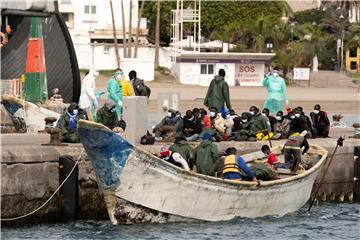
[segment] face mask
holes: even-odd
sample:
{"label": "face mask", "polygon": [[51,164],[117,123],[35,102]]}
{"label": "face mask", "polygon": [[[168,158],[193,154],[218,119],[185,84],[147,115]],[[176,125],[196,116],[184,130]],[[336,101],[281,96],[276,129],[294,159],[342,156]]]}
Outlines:
{"label": "face mask", "polygon": [[115,112],[115,108],[113,108],[112,107],[111,112]]}
{"label": "face mask", "polygon": [[215,117],[215,112],[210,112],[210,117]]}
{"label": "face mask", "polygon": [[202,118],[202,114],[200,114],[197,116],[201,119]]}
{"label": "face mask", "polygon": [[248,112],[252,115],[255,115],[255,112],[253,111]]}
{"label": "face mask", "polygon": [[299,112],[298,114],[297,112],[295,115],[296,118],[299,118],[300,116]]}
{"label": "face mask", "polygon": [[320,111],[315,109],[313,110],[314,114],[319,114]]}
{"label": "face mask", "polygon": [[94,73],[93,71],[93,76],[96,77],[99,75],[99,72],[95,71]]}
{"label": "face mask", "polygon": [[289,119],[295,119],[295,116],[293,115],[289,117],[291,118]]}
{"label": "face mask", "polygon": [[78,114],[78,110],[76,109],[74,109],[73,112],[74,115],[77,115]]}
{"label": "face mask", "polygon": [[192,118],[188,118],[189,121],[193,121],[194,120],[194,116],[190,117]]}
{"label": "face mask", "polygon": [[231,117],[229,113],[227,116],[226,114],[226,119],[229,119]]}
{"label": "face mask", "polygon": [[121,80],[122,74],[116,74],[115,77],[117,80]]}
{"label": "face mask", "polygon": [[172,117],[172,113],[171,112],[167,112],[167,117],[170,117],[168,118]]}
{"label": "face mask", "polygon": [[267,115],[264,113],[261,114],[266,117]]}
{"label": "face mask", "polygon": [[278,73],[274,73],[272,74],[274,78],[278,77]]}
{"label": "face mask", "polygon": [[281,118],[283,117],[279,116],[274,117],[277,119],[275,120],[281,121],[283,119]]}
{"label": "face mask", "polygon": [[246,123],[248,120],[246,119],[242,119],[242,122]]}

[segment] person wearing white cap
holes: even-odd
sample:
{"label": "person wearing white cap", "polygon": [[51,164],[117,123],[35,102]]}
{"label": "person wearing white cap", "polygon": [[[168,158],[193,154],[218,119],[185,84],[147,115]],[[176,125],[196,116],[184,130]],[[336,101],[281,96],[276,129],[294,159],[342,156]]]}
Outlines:
{"label": "person wearing white cap", "polygon": [[82,82],[81,89],[81,93],[79,101],[79,106],[80,108],[85,110],[88,118],[91,121],[93,121],[93,117],[91,112],[90,109],[92,105],[95,107],[98,105],[98,101],[95,94],[95,81],[96,77],[100,74],[93,68],[91,68],[89,72],[84,78]]}

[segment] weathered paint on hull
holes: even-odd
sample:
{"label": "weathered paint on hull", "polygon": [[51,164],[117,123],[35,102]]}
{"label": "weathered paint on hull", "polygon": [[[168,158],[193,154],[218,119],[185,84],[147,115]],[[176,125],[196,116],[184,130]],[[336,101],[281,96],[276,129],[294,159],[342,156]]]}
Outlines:
{"label": "weathered paint on hull", "polygon": [[[185,171],[130,145],[119,136],[99,125],[83,121],[79,122],[79,131],[82,142],[94,166],[98,180],[103,190],[110,218],[113,224],[117,223],[115,216],[116,196],[136,204],[165,213],[188,218],[210,221],[228,220],[237,217],[246,217],[253,218],[271,215],[276,215],[280,216],[297,210],[303,206],[310,197],[313,184],[320,169],[327,155],[327,151],[320,147],[312,147],[310,151],[318,153],[323,157],[309,170],[296,176],[280,180],[263,182],[259,185],[252,182],[238,182],[219,179]],[[117,151],[121,150],[127,153],[122,155],[106,152],[113,148],[118,143]],[[244,157],[249,160],[262,154],[256,153]],[[108,179],[109,174],[115,178],[108,185],[104,179]],[[109,160],[115,156],[122,158],[126,156],[126,159]],[[118,174],[119,166],[113,166],[121,162],[121,170]]]}

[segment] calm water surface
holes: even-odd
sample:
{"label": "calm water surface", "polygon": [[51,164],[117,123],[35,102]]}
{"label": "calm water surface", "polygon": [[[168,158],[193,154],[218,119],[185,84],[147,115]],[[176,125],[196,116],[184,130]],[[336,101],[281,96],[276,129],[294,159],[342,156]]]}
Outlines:
{"label": "calm water surface", "polygon": [[51,224],[28,226],[20,228],[2,228],[1,239],[277,239],[289,239],[293,240],[302,239],[350,239],[355,240],[360,239],[360,223],[359,204],[335,204],[323,203],[319,206],[314,206],[310,213],[307,212],[307,208],[305,207],[295,213],[289,214],[281,218],[269,217],[254,219],[237,219],[230,221],[212,223],[204,222],[160,224],[146,224],[130,225],[112,226],[109,221],[78,221],[73,223]]}

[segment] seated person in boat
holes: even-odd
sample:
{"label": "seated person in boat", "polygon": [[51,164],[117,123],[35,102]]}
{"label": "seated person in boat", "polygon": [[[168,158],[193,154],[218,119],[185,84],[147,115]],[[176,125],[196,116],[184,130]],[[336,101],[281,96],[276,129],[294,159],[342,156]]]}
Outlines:
{"label": "seated person in boat", "polygon": [[194,163],[196,167],[197,172],[206,175],[214,175],[215,169],[214,165],[218,159],[219,155],[217,145],[213,143],[212,144],[211,138],[212,139],[211,133],[207,132],[206,132],[203,137],[201,143],[195,148],[194,153]]}
{"label": "seated person in boat", "polygon": [[163,138],[167,138],[167,140],[174,139],[175,133],[178,131],[182,131],[182,127],[183,125],[181,117],[180,118],[175,114],[178,112],[172,109],[168,109],[167,116],[162,119],[160,123],[156,125],[153,131],[155,134],[155,139],[158,140],[162,140]]}
{"label": "seated person in boat", "polygon": [[261,147],[261,151],[267,156],[267,159],[266,164],[276,170],[279,165],[280,164],[276,156],[276,154],[272,153],[269,146],[268,145],[264,145]]}
{"label": "seated person in boat", "polygon": [[[301,161],[301,155],[307,152],[309,148],[309,145],[305,137],[307,133],[306,129],[300,134],[292,134],[286,142],[283,149],[284,153],[285,165],[289,167],[291,171],[296,172],[294,171],[301,170],[303,169],[300,165]],[[304,147],[304,149],[301,154],[301,148]]]}
{"label": "seated person in boat", "polygon": [[290,126],[290,122],[291,122],[288,118],[284,117],[283,113],[282,111],[278,111],[276,114],[275,119],[275,123],[273,124],[274,134],[272,138],[276,140],[279,139],[287,139],[289,135]]}
{"label": "seated person in boat", "polygon": [[118,122],[118,121],[115,109],[115,105],[114,101],[110,100],[107,100],[103,106],[99,109],[98,110],[96,114],[96,120],[97,122],[102,124],[110,129],[111,129],[115,128]]}
{"label": "seated person in boat", "polygon": [[313,128],[314,128],[314,137],[321,137],[325,138],[329,136],[330,123],[326,112],[322,111],[321,112],[321,107],[318,103],[314,106],[314,110],[310,114],[311,119]]}
{"label": "seated person in boat", "polygon": [[228,148],[227,148],[225,152],[226,156],[224,160],[223,175],[224,179],[240,180],[244,177],[241,172],[245,172],[246,178],[252,180],[252,181],[256,181],[256,179],[253,173],[247,165],[242,157],[238,155],[236,155],[236,149],[232,147]]}
{"label": "seated person in boat", "polygon": [[188,144],[184,135],[180,132],[176,134],[174,144],[169,147],[169,149],[170,151],[179,153],[186,161],[191,170],[192,168],[193,170],[193,151],[192,147]]}
{"label": "seated person in boat", "polygon": [[165,151],[160,152],[160,158],[164,159],[166,161],[179,167],[183,168],[188,171],[190,170],[190,169],[185,159],[177,152],[168,150],[163,150]]}
{"label": "seated person in boat", "polygon": [[[201,133],[202,127],[201,120],[197,117],[195,115],[199,116],[198,115],[199,109],[194,109],[193,111],[189,110],[187,110],[185,115],[183,118],[183,122],[184,126],[183,127],[183,132],[185,136],[187,141],[194,141],[198,139],[200,133]],[[194,112],[195,110],[195,114]]]}
{"label": "seated person in boat", "polygon": [[71,103],[69,106],[60,117],[57,128],[60,128],[60,138],[61,142],[75,143],[79,143],[80,141],[77,132],[77,124],[78,120],[82,119],[83,117],[82,111],[76,103]]}
{"label": "seated person in boat", "polygon": [[257,140],[262,140],[267,133],[271,132],[271,129],[268,123],[268,122],[267,118],[262,115],[259,111],[259,110],[260,109],[255,106],[251,106],[249,110],[250,114],[253,116],[250,121],[250,133],[255,136],[256,136]]}

